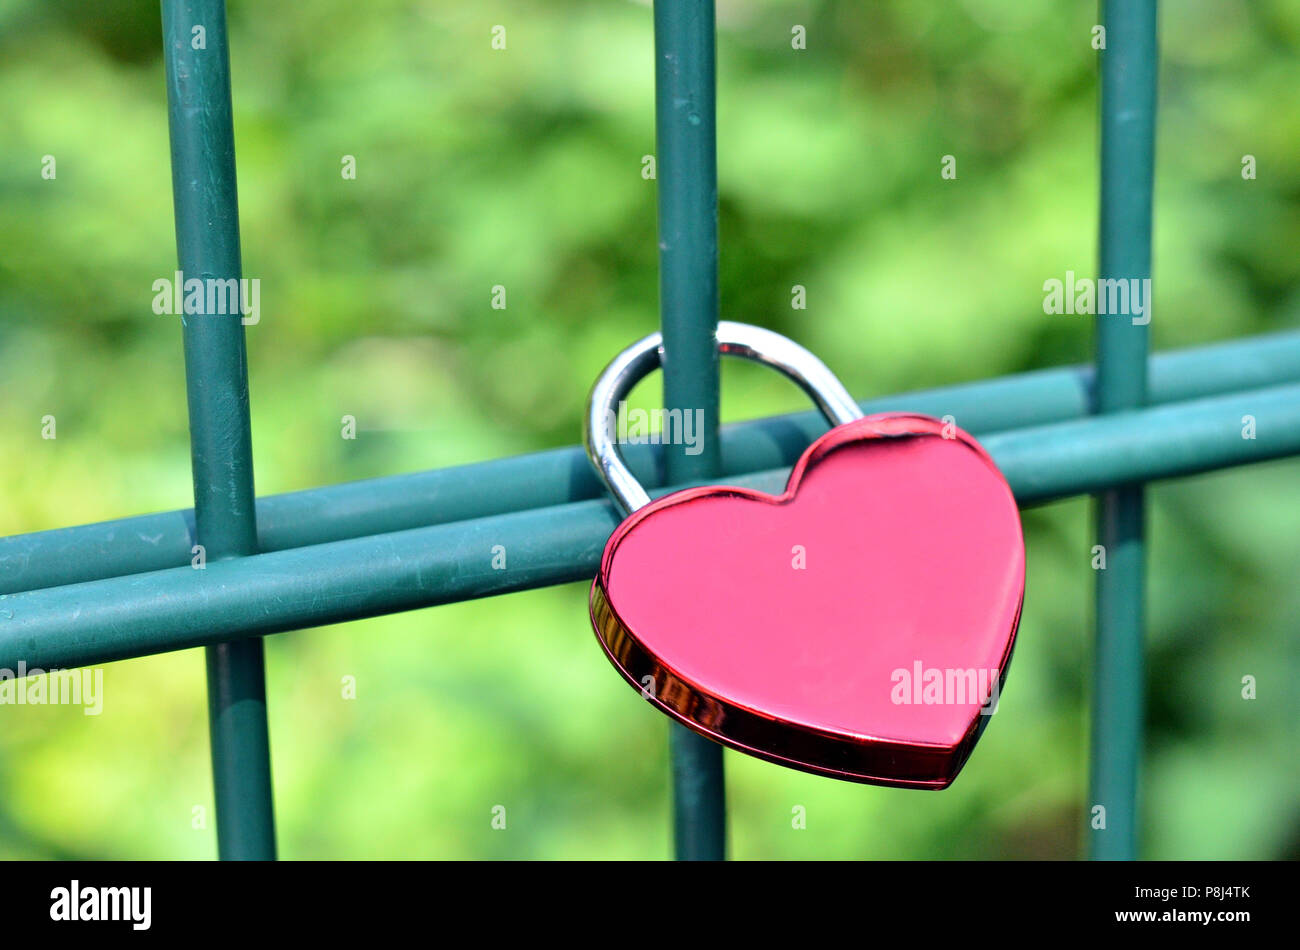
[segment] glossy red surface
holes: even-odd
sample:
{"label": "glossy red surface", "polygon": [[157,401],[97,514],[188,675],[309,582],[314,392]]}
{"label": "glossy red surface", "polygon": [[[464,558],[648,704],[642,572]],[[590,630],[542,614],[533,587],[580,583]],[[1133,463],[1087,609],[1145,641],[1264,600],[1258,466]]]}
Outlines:
{"label": "glossy red surface", "polygon": [[689,489],[664,497],[630,515],[609,539],[591,593],[592,621],[603,648],[628,681],[670,716],[730,747],[793,767],[857,781],[914,787],[943,788],[955,778],[989,716],[981,714],[992,681],[1000,684],[1010,658],[1024,593],[1024,548],[1019,516],[1011,491],[989,457],[969,435],[930,417],[886,413],[836,427],[810,446],[797,464],[781,497],[726,486]]}

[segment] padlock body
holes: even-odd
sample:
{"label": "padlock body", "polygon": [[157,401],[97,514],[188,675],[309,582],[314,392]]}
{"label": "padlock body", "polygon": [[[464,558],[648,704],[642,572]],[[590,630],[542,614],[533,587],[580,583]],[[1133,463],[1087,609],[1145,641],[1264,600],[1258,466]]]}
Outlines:
{"label": "padlock body", "polygon": [[956,427],[926,416],[887,413],[836,426],[804,451],[781,496],[728,486],[692,488],[663,497],[631,514],[609,538],[591,592],[591,617],[598,639],[614,666],[643,696],[679,722],[734,749],[791,767],[853,781],[919,788],[944,788],[957,776],[994,709],[1012,653],[1024,592],[1024,547],[1019,515],[1009,486],[979,443]]}

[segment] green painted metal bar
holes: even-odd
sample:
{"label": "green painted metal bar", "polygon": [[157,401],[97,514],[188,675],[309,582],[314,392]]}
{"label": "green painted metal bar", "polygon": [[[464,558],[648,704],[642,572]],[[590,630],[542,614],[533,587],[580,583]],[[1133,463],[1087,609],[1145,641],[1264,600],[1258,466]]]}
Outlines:
{"label": "green painted metal bar", "polygon": [[[162,14],[178,258],[184,281],[240,280],[241,268],[227,36],[224,0],[162,0]],[[240,308],[233,312],[201,312],[182,315],[195,499],[195,537],[209,565],[258,553],[244,332]],[[262,641],[257,638],[211,645],[206,652],[209,713],[219,855],[223,859],[274,859],[275,846]]]}
{"label": "green painted metal bar", "polygon": [[[621,520],[608,500],[592,500],[210,563],[206,572],[181,568],[0,596],[0,668],[68,668],[546,586],[591,579],[607,537]],[[1127,483],[1176,477],[1300,454],[1300,384],[1284,386],[995,434],[982,440],[1023,505],[1096,492]],[[727,480],[768,491],[783,488],[786,468]],[[491,570],[493,545],[510,550],[509,570]],[[1241,438],[1243,415],[1256,417],[1256,439]]]}
{"label": "green painted metal bar", "polygon": [[[718,318],[715,33],[713,0],[659,0],[654,4],[656,132],[660,266],[660,311],[664,343],[663,386],[665,408],[699,416],[695,430],[701,437],[699,454],[687,454],[683,444],[668,444],[664,453],[666,479],[672,484],[711,479],[722,473],[719,409],[719,365],[715,333]],[[726,835],[725,794],[722,746],[677,724],[670,724],[675,854],[681,860],[724,860]]]}
{"label": "green painted metal bar", "polygon": [[[566,448],[423,472],[376,478],[260,498],[256,502],[260,550],[268,552],[602,497],[604,492],[580,447]],[[194,537],[193,510],[178,510],[0,538],[0,595],[181,566],[189,564]],[[1092,411],[1092,368],[1078,366],[1041,370],[1008,377],[868,400],[860,403],[866,412],[909,410],[940,416],[951,413],[969,431],[978,435],[1081,418]],[[1300,381],[1300,332],[1290,331],[1158,354],[1150,360],[1149,404],[1157,405]],[[820,414],[809,412],[742,422],[722,428],[722,450],[725,476],[789,465],[826,426]],[[663,454],[658,446],[628,445],[623,450],[634,472],[648,485],[664,485]]]}
{"label": "green painted metal bar", "polygon": [[[1097,315],[1097,341],[1096,412],[1109,413],[1140,408],[1147,400],[1148,326],[1151,316],[1150,277],[1158,49],[1156,0],[1111,0],[1101,5],[1107,43],[1101,54],[1101,143],[1100,278],[1126,281],[1130,288],[1130,313]],[[1090,754],[1089,845],[1092,858],[1130,860],[1137,856],[1138,784],[1144,717],[1144,485],[1125,485],[1106,492],[1096,498],[1096,530],[1107,564],[1096,576],[1096,618]],[[1141,290],[1146,312],[1131,303],[1134,290]]]}

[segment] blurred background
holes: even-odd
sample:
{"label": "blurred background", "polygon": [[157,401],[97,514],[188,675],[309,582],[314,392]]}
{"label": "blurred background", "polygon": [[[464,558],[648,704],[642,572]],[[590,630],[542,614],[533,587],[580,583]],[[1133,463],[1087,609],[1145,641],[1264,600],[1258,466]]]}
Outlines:
{"label": "blurred background", "polygon": [[[588,385],[617,348],[658,326],[655,182],[642,177],[642,157],[654,153],[652,24],[649,3],[302,0],[286,6],[231,0],[230,31],[244,275],[261,279],[261,324],[248,328],[257,493],[266,494],[575,444]],[[718,113],[722,317],[770,325],[820,353],[860,398],[1089,359],[1089,318],[1043,313],[1043,281],[1095,274],[1097,198],[1095,3],[1042,0],[892,0],[869,2],[719,2]],[[266,646],[279,846],[284,857],[668,857],[671,848],[666,723],[609,668],[590,631],[581,584],[271,637]],[[0,0],[0,535],[192,505],[180,326],[151,310],[152,282],[176,269],[165,96],[157,0]],[[1300,608],[1300,462],[1286,461],[1154,487],[1150,494],[1149,710],[1141,821],[1143,855],[1153,858],[1300,857],[1296,681]],[[942,794],[841,784],[727,753],[731,851],[736,858],[1079,857],[1086,823],[1087,686],[1092,599],[1090,502],[1078,499],[1025,512],[1030,578],[1014,669],[997,715],[957,783]],[[1300,318],[1300,4],[1286,0],[1170,0],[1163,4],[1153,343],[1164,350],[1295,326]],[[101,717],[70,707],[0,706],[0,857],[214,857],[203,657],[191,651],[107,666]],[[807,407],[777,374],[725,364],[722,406],[726,421]],[[560,708],[548,701],[558,678],[575,702]],[[1258,700],[1241,699],[1242,676],[1258,678]],[[940,178],[942,156],[956,156],[957,179]],[[57,417],[57,440],[40,438],[44,415]],[[342,416],[356,416],[357,439],[340,438]],[[492,26],[506,26],[506,50],[491,49]],[[506,806],[507,830],[491,829],[493,806]],[[791,309],[794,284],[806,287],[807,310]],[[807,49],[791,49],[792,26],[806,27]],[[1242,156],[1256,156],[1257,179],[1242,179]],[[40,177],[44,155],[56,156],[57,178]],[[357,698],[342,699],[342,677],[356,677]],[[806,830],[792,829],[793,807],[806,808]],[[341,177],[345,155],[355,156],[356,180]],[[506,309],[491,307],[495,285],[506,287]]]}

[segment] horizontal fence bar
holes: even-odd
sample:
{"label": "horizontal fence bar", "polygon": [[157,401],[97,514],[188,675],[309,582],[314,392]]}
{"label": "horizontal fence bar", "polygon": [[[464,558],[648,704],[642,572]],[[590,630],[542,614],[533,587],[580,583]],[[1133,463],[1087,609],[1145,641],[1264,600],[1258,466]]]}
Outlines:
{"label": "horizontal fence bar", "polygon": [[[604,493],[582,449],[571,447],[413,474],[382,477],[257,499],[260,550],[271,552],[602,497]],[[193,511],[186,509],[0,538],[0,595],[188,565],[194,540]],[[1064,367],[865,401],[864,412],[899,410],[954,416],[961,427],[977,435],[1082,418],[1091,412],[1093,374],[1089,367]],[[1300,381],[1300,332],[1290,331],[1156,355],[1151,361],[1149,403],[1156,405]],[[826,425],[820,415],[810,412],[737,423],[722,429],[724,473],[729,476],[790,465]],[[662,453],[653,446],[628,446],[625,454],[633,471],[648,486],[663,486]]]}
{"label": "horizontal fence bar", "polygon": [[[92,664],[592,578],[604,543],[621,518],[607,500],[592,500],[208,563],[205,570],[180,568],[0,596],[0,669],[65,668]],[[994,434],[982,440],[1023,504],[1300,454],[1300,385],[1289,385]],[[788,474],[780,469],[727,480],[768,491],[780,491]],[[492,569],[495,545],[505,546],[508,570]],[[1255,438],[1244,438],[1242,418],[1253,416]]]}

